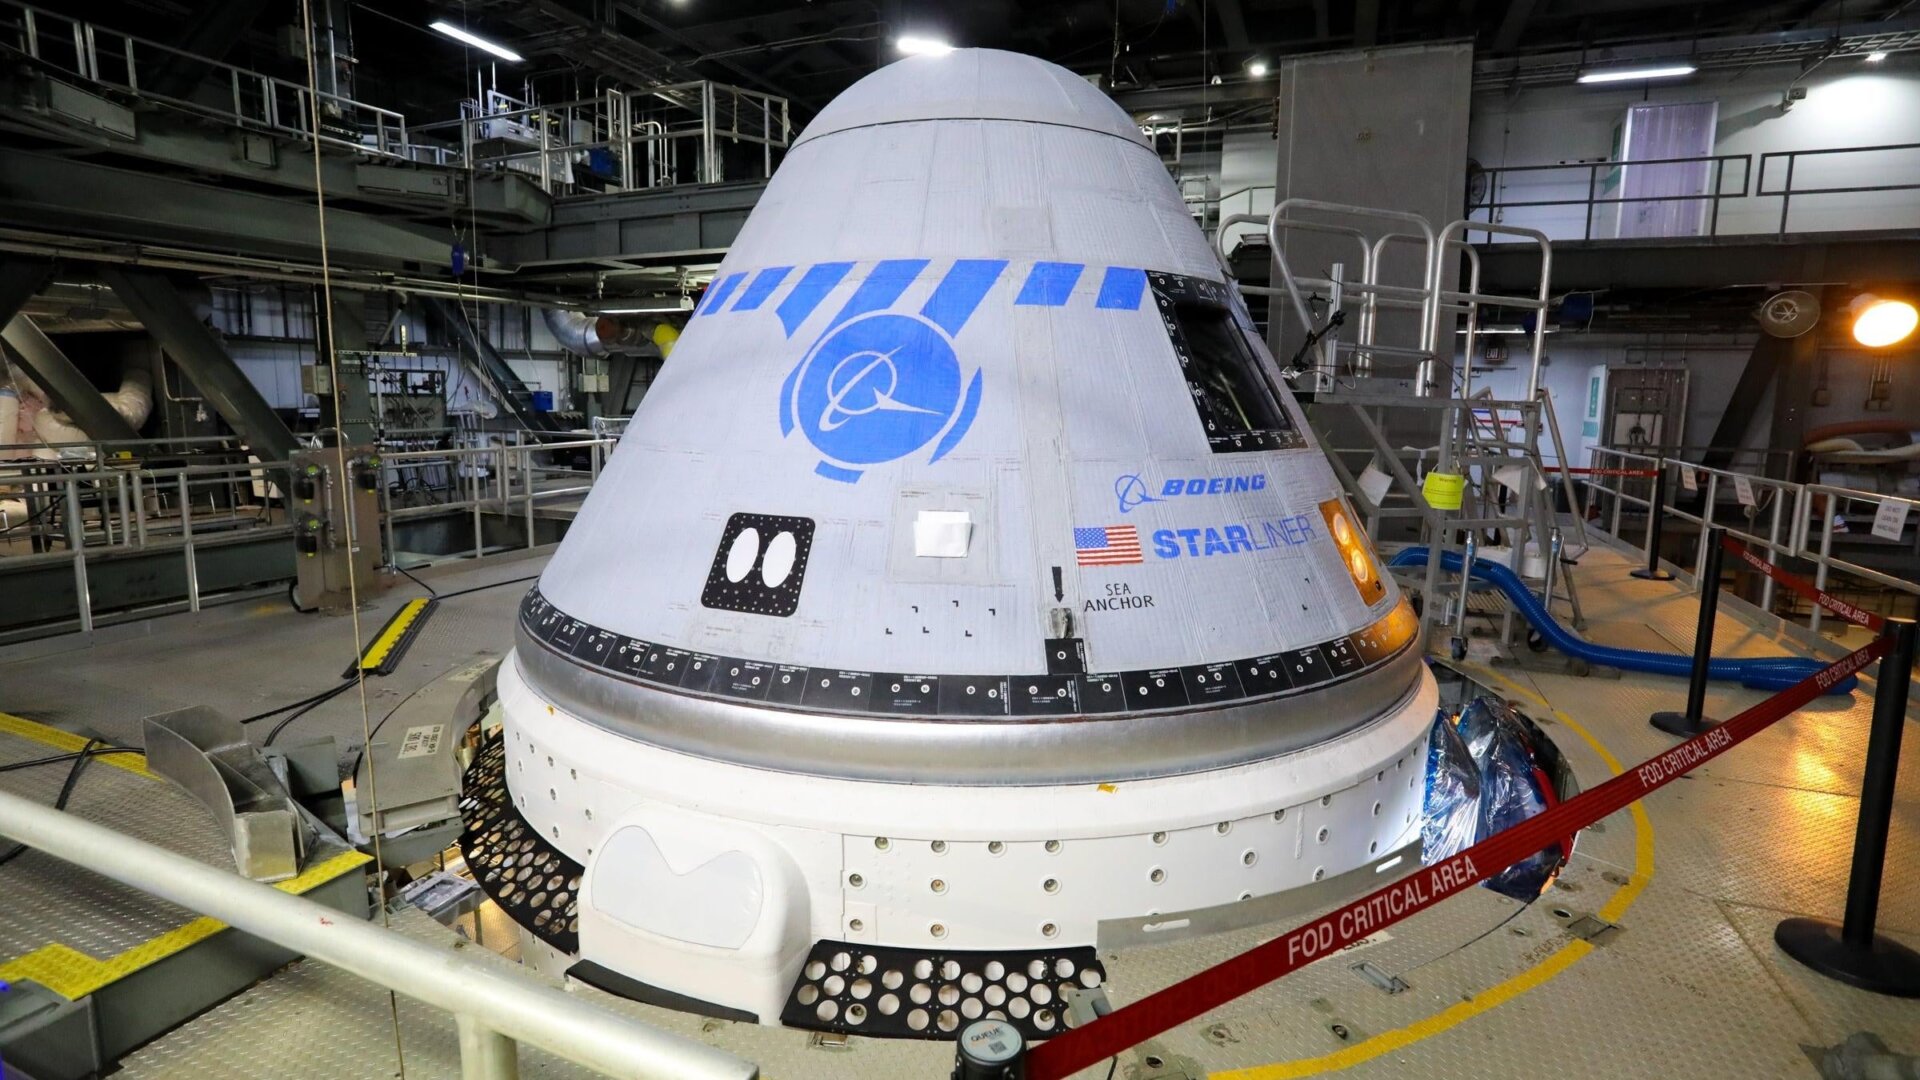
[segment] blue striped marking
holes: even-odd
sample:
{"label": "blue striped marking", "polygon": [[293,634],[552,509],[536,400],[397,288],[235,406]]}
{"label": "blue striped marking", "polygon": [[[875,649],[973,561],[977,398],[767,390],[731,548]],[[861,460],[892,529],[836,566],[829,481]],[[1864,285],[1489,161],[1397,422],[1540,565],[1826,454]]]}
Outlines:
{"label": "blue striped marking", "polygon": [[957,336],[1007,265],[1006,260],[957,260],[922,308],[921,314],[946,332],[950,337]]}
{"label": "blue striped marking", "polygon": [[854,265],[850,262],[819,263],[810,267],[777,308],[777,315],[781,320],[786,334],[789,338],[811,314],[825,296],[841,281]]}
{"label": "blue striped marking", "polygon": [[698,315],[712,315],[719,311],[729,297],[747,275],[743,271],[729,275],[711,287],[705,292]]}
{"label": "blue striped marking", "polygon": [[1099,309],[1138,310],[1146,284],[1145,270],[1122,267],[1107,267],[1095,305]]}
{"label": "blue striped marking", "polygon": [[929,260],[921,259],[884,260],[876,264],[829,325],[830,330],[860,315],[890,307],[928,264]]}
{"label": "blue striped marking", "polygon": [[730,310],[737,312],[757,310],[763,304],[792,271],[792,266],[766,268],[758,272]]}
{"label": "blue striped marking", "polygon": [[1074,286],[1085,268],[1084,264],[1052,262],[1038,262],[1032,268],[1021,291],[1015,301],[1016,306],[1065,306]]}

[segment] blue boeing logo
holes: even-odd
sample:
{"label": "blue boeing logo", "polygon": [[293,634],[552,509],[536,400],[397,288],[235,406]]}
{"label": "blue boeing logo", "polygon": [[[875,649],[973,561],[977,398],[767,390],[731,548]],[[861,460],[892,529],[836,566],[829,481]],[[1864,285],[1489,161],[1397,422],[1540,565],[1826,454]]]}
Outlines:
{"label": "blue boeing logo", "polygon": [[[967,377],[953,343],[1007,264],[999,260],[958,260],[951,265],[916,314],[889,310],[928,265],[926,260],[887,260],[874,265],[809,352],[789,374],[783,389],[781,423],[785,435],[798,428],[823,458],[814,469],[819,476],[848,483],[857,482],[866,467],[902,459],[932,444],[928,462],[939,461],[963,439],[977,415],[982,393],[982,374],[977,368]],[[815,266],[795,291],[814,285],[822,297],[851,267],[840,263],[823,276]],[[808,310],[820,300],[805,300]]]}
{"label": "blue boeing logo", "polygon": [[973,419],[982,387],[978,370],[963,389],[961,364],[944,331],[924,319],[889,312],[862,316],[829,333],[799,366],[788,404],[790,420],[825,457],[815,471],[829,478],[851,482],[858,480],[861,468],[906,457],[940,437],[930,460],[938,460],[964,436]]}

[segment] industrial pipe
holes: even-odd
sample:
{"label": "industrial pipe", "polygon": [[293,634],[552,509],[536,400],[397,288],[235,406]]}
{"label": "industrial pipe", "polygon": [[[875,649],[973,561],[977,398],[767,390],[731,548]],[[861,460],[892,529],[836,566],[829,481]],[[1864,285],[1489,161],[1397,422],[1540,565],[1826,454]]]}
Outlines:
{"label": "industrial pipe", "polygon": [[602,357],[615,353],[636,351],[649,345],[657,347],[663,356],[668,354],[680,333],[671,323],[655,318],[620,318],[549,307],[543,313],[549,330],[563,349],[580,355]]}
{"label": "industrial pipe", "polygon": [[455,1015],[465,1032],[483,1029],[544,1049],[562,1058],[614,1077],[671,1080],[755,1080],[758,1066],[714,1048],[599,1009],[565,992],[528,980],[489,954],[483,958],[417,941],[308,900],[243,878],[17,795],[0,791],[0,834],[58,858],[202,914]]}

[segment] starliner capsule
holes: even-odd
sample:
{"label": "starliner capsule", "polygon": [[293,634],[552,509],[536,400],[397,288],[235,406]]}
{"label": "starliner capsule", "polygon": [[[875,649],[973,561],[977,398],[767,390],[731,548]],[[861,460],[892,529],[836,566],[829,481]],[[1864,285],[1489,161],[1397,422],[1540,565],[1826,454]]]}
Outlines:
{"label": "starliner capsule", "polygon": [[577,977],[631,996],[726,1017],[880,1035],[941,1037],[980,1015],[1003,1015],[1040,1039],[1066,1024],[1065,998],[1105,978],[1096,943],[1120,929],[1221,927],[1268,896],[1371,867],[1417,835],[1425,737],[1437,697],[1416,643],[1417,620],[1381,567],[1238,296],[1155,153],[1127,115],[1080,76],[1025,55],[967,50],[903,60],[868,76],[824,109],[796,141],[745,225],[579,516],[520,610],[516,647],[498,676],[504,730],[468,775],[466,854],[486,890]]}

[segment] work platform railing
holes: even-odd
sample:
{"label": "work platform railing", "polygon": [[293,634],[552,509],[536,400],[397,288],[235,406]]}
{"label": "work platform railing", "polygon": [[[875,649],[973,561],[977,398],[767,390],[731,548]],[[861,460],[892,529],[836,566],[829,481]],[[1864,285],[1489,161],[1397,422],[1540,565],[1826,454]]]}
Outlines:
{"label": "work platform railing", "polygon": [[[1222,219],[1213,241],[1222,266],[1230,266],[1227,246],[1248,223],[1265,228],[1277,287],[1239,285],[1243,293],[1279,298],[1271,319],[1302,341],[1296,355],[1273,375],[1315,402],[1312,420],[1331,464],[1373,536],[1384,518],[1417,517],[1423,542],[1444,553],[1460,532],[1497,531],[1524,573],[1530,541],[1548,568],[1537,576],[1542,602],[1551,606],[1560,542],[1546,489],[1553,484],[1572,490],[1564,467],[1555,481],[1537,445],[1547,435],[1560,447],[1558,423],[1539,384],[1552,265],[1551,243],[1541,232],[1516,226],[1457,220],[1437,229],[1419,214],[1288,197],[1268,215],[1231,214]],[[1524,397],[1495,401],[1474,386],[1472,365],[1483,307],[1533,313]],[[1538,246],[1540,276],[1530,289],[1512,295],[1483,292],[1479,252],[1470,239],[1475,233],[1515,237]],[[1418,467],[1425,473],[1425,453],[1433,453],[1431,478],[1444,482],[1430,493],[1426,479],[1408,469],[1408,449],[1389,437],[1387,415],[1396,412],[1422,433]],[[1337,449],[1325,409],[1345,410],[1373,445]],[[1426,618],[1445,619],[1446,603],[1440,601],[1442,558],[1429,560],[1425,578]],[[1303,235],[1322,239],[1310,265],[1327,268],[1320,275],[1294,271],[1299,253],[1288,248]],[[1456,624],[1466,612],[1468,579],[1462,574],[1452,602]],[[1579,620],[1578,598],[1568,583],[1567,600]],[[1497,418],[1512,413],[1511,433]],[[1466,288],[1454,283],[1464,266]],[[1394,257],[1411,247],[1411,259]]]}
{"label": "work platform railing", "polygon": [[[411,141],[404,114],[322,91],[315,95],[305,85],[231,65],[15,0],[0,0],[0,44],[62,75],[138,95],[242,128],[305,141],[352,149],[376,157],[413,160]],[[313,124],[316,102],[321,119],[320,131]],[[168,93],[176,81],[188,89]]]}
{"label": "work platform railing", "polygon": [[[459,119],[410,126],[404,113],[180,50],[17,0],[0,0],[0,51],[10,51],[64,80],[158,103],[245,130],[390,161],[527,175],[550,195],[716,183],[750,176],[728,176],[726,145],[759,146],[757,179],[772,175],[776,151],[787,148],[793,131],[788,99],[714,81],[690,81],[631,90],[613,89],[598,97],[550,104],[519,100],[497,90],[477,90],[477,97],[461,103]],[[138,132],[130,129],[111,133],[132,140]]]}
{"label": "work platform railing", "polygon": [[[200,555],[209,546],[293,536],[285,497],[294,467],[286,461],[258,462],[228,447],[217,448],[239,460],[155,467],[114,455],[158,444],[150,439],[137,444],[105,443],[60,444],[52,451],[105,453],[85,461],[0,460],[0,573],[71,566],[77,623],[83,633],[95,629],[96,605],[90,581],[101,561],[137,555],[178,555],[184,580],[186,610],[200,611],[204,602]],[[481,518],[488,515],[524,522],[525,548],[538,546],[536,523],[540,509],[584,497],[596,480],[618,437],[522,432],[490,433],[484,444],[444,449],[385,452],[380,500],[387,565],[396,560],[395,523],[456,514],[472,516],[474,558],[487,554]]]}
{"label": "work platform railing", "polygon": [[[1547,232],[1554,240],[1645,239],[1675,236],[1784,235],[1793,230],[1792,209],[1814,198],[1875,193],[1915,192],[1904,220],[1889,220],[1883,211],[1856,216],[1839,230],[1920,226],[1920,143],[1908,142],[1635,160],[1614,159],[1489,167],[1484,170],[1486,196],[1468,215],[1480,221],[1523,223]],[[1621,221],[1630,210],[1676,208],[1691,212],[1698,222],[1670,222],[1671,231],[1643,232]],[[1632,170],[1660,171],[1662,180],[1679,179],[1682,190],[1674,194],[1625,193]],[[1878,182],[1861,182],[1861,174],[1878,175]]]}
{"label": "work platform railing", "polygon": [[[1587,481],[1586,515],[1593,521],[1606,520],[1605,532],[1621,541],[1624,509],[1635,508],[1644,519],[1638,543],[1651,561],[1662,554],[1656,550],[1666,520],[1686,522],[1698,528],[1692,563],[1696,580],[1706,565],[1709,532],[1717,526],[1743,541],[1768,564],[1778,566],[1782,559],[1800,559],[1814,564],[1814,584],[1822,593],[1839,590],[1836,573],[1868,586],[1912,596],[1920,606],[1920,582],[1879,571],[1835,554],[1836,519],[1844,518],[1849,507],[1862,507],[1861,519],[1900,520],[1899,537],[1881,537],[1914,549],[1920,542],[1920,499],[1821,484],[1801,484],[1746,471],[1632,451],[1594,447]],[[1760,606],[1771,612],[1776,594],[1774,578],[1767,576],[1761,586]],[[1810,605],[1809,628],[1818,633],[1824,620],[1821,607]]]}
{"label": "work platform railing", "polygon": [[518,1043],[523,1042],[607,1076],[645,1080],[751,1080],[759,1074],[756,1065],[715,1048],[594,1006],[558,988],[536,982],[490,954],[449,945],[438,947],[362,921],[320,904],[244,878],[20,796],[0,791],[0,835],[187,909],[451,1014],[457,1026],[462,1076],[468,1080],[511,1080],[518,1075]]}

